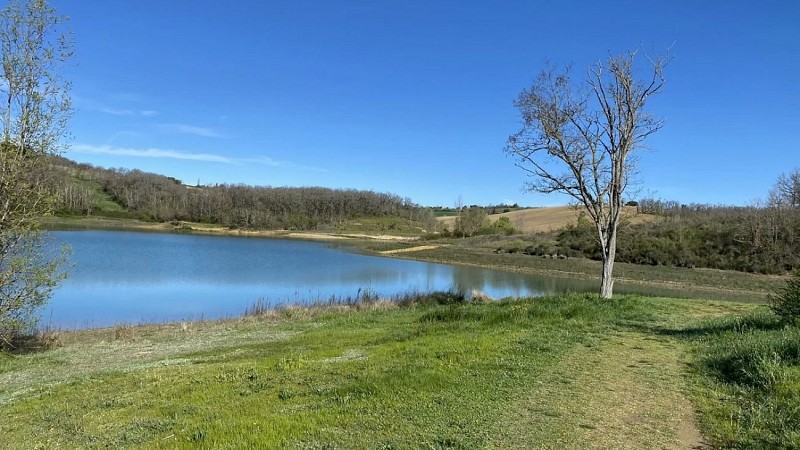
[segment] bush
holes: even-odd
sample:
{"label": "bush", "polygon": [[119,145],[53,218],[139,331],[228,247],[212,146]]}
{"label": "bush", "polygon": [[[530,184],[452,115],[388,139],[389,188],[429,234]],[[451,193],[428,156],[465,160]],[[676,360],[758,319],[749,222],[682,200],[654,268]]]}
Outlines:
{"label": "bush", "polygon": [[770,307],[774,313],[778,315],[785,323],[797,323],[800,318],[800,270],[795,270],[793,275],[787,282],[787,284],[774,295],[770,297]]}
{"label": "bush", "polygon": [[[438,291],[417,295],[412,294],[408,300],[405,303],[424,306],[443,305],[453,305],[466,304],[468,301],[464,293],[452,290],[448,291]],[[399,303],[403,305],[402,299]]]}

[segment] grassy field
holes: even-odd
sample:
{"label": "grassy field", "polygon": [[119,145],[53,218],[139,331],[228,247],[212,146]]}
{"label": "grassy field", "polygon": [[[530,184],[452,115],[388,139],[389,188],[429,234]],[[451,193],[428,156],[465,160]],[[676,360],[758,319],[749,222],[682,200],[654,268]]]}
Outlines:
{"label": "grassy field", "polygon": [[370,218],[351,219],[344,221],[336,228],[336,233],[348,234],[387,235],[415,238],[422,235],[426,232],[421,228],[419,223],[408,219],[397,217],[374,217]]}
{"label": "grassy field", "polygon": [[[526,234],[551,232],[562,229],[568,225],[576,225],[580,211],[572,206],[558,206],[556,207],[528,208],[497,214],[489,215],[489,220],[493,222],[502,217],[507,217],[516,230]],[[637,207],[625,207],[624,217],[632,223],[636,223],[648,220],[654,220],[655,216],[642,214],[637,214]],[[436,219],[450,230],[454,230],[456,216],[443,216]]]}
{"label": "grassy field", "polygon": [[[380,302],[327,308],[289,309],[235,320],[129,327],[62,333],[57,338],[60,348],[16,354],[0,354],[0,445],[4,448],[384,448],[694,448],[702,443],[701,431],[712,444],[744,448],[753,443],[797,443],[797,418],[787,408],[798,405],[797,395],[765,412],[752,411],[752,398],[765,399],[773,394],[744,389],[724,374],[739,372],[735,358],[721,371],[719,346],[738,333],[783,333],[760,307],[745,304],[627,297],[602,302],[590,296],[568,296],[477,304],[414,305],[404,307]],[[785,390],[797,376],[770,385]],[[786,359],[772,363],[774,368],[798,363]],[[770,411],[783,421],[765,421]]]}

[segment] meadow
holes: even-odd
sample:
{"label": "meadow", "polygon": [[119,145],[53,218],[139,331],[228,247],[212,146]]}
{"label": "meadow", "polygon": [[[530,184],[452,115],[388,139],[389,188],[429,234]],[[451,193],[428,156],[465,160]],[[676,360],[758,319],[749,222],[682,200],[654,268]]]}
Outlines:
{"label": "meadow", "polygon": [[748,304],[626,296],[603,302],[585,294],[491,302],[468,302],[452,292],[384,301],[369,299],[334,306],[259,310],[232,320],[134,326],[45,334],[13,353],[0,354],[0,439],[4,448],[472,448],[690,448],[705,443],[721,447],[799,446],[796,385],[797,375],[796,330],[782,327],[767,308]]}

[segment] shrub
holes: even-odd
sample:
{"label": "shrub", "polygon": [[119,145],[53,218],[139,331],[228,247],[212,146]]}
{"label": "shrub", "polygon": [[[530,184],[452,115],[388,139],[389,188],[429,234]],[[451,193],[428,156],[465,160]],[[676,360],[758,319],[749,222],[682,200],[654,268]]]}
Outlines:
{"label": "shrub", "polygon": [[448,291],[436,291],[428,293],[424,293],[410,292],[395,298],[395,302],[400,306],[405,307],[417,305],[423,306],[444,305],[459,305],[468,303],[466,296],[463,292],[452,290]]}
{"label": "shrub", "polygon": [[787,284],[774,295],[770,297],[770,307],[774,313],[778,315],[785,323],[797,323],[800,318],[800,270],[795,270],[793,275],[787,282]]}
{"label": "shrub", "polygon": [[119,324],[114,327],[114,340],[117,341],[130,342],[135,340],[135,327],[131,325],[127,324]]}

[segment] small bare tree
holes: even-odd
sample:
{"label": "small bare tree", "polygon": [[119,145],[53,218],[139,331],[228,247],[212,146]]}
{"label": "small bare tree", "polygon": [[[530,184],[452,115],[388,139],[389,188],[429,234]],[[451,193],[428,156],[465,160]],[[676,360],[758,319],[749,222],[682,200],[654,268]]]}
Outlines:
{"label": "small bare tree", "polygon": [[778,178],[770,193],[770,203],[775,206],[795,208],[800,208],[800,169],[795,169],[788,173],[782,173]]}
{"label": "small bare tree", "polygon": [[588,68],[586,82],[576,83],[570,78],[571,67],[560,70],[549,68],[542,71],[530,87],[521,93],[514,103],[521,113],[524,125],[521,131],[509,137],[505,152],[516,159],[516,165],[534,179],[526,184],[527,190],[545,193],[560,192],[568,195],[584,208],[596,227],[603,265],[600,292],[601,298],[611,298],[613,293],[612,274],[616,250],[617,232],[623,210],[623,194],[630,183],[635,170],[634,152],[641,147],[646,137],[660,129],[664,122],[645,111],[646,100],[663,89],[664,80],[663,71],[668,61],[666,57],[646,58],[649,65],[645,75],[639,79],[636,62],[639,51],[635,50],[618,56],[613,56]]}

